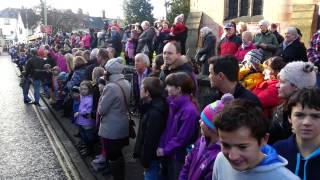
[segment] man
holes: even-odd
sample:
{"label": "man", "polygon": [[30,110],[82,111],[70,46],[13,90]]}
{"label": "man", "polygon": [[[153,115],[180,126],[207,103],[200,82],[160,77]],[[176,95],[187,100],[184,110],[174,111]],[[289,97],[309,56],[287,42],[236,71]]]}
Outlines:
{"label": "man", "polygon": [[133,92],[135,103],[135,107],[139,109],[137,110],[140,110],[140,92],[142,81],[147,77],[148,77],[151,72],[150,66],[150,62],[149,58],[146,54],[142,53],[138,53],[135,57],[135,66],[136,70],[133,75]]}
{"label": "man", "polygon": [[290,98],[287,105],[288,118],[294,130],[294,135],[285,140],[280,141],[274,144],[274,148],[276,149],[279,154],[288,160],[287,168],[292,172],[299,176],[302,179],[320,179],[320,174],[318,168],[320,165],[320,90],[315,88],[311,89],[303,89],[298,91],[293,95]]}
{"label": "man", "polygon": [[97,63],[101,66],[99,67],[103,67],[103,69],[105,65],[110,58],[109,59],[108,51],[106,49],[100,48],[102,49],[99,49],[97,56]]}
{"label": "man", "polygon": [[278,43],[279,44],[280,44],[284,41],[284,37],[279,33],[278,34],[277,28],[277,24],[273,23],[270,25],[270,31],[276,36]]}
{"label": "man", "polygon": [[246,89],[239,83],[238,79],[239,73],[239,69],[238,60],[233,56],[225,56],[223,57],[214,57],[209,59],[209,79],[212,87],[216,88],[223,94],[227,93],[231,93],[236,98],[246,99],[251,101],[255,103],[256,104],[261,106],[261,104],[259,100],[253,93]]}
{"label": "man", "polygon": [[226,34],[225,35],[222,39],[218,45],[218,54],[222,56],[227,55],[234,55],[237,51],[240,46],[241,46],[242,42],[241,38],[240,37],[236,35],[236,27],[231,23],[229,23],[225,25],[224,28]]}
{"label": "man", "polygon": [[143,21],[141,24],[143,31],[141,35],[139,36],[138,41],[136,52],[139,53],[146,53],[144,54],[148,55],[149,59],[152,59],[153,51],[153,42],[156,35],[156,32],[154,28],[152,27],[150,27],[150,23],[147,21]]}
{"label": "man", "polygon": [[283,42],[280,45],[276,53],[277,56],[281,56],[287,64],[288,63],[294,61],[307,61],[307,54],[306,49],[303,43],[301,43],[297,29],[294,27],[288,27],[285,33],[285,38]]}
{"label": "man", "polygon": [[254,43],[256,47],[262,49],[263,51],[264,57],[263,59],[265,60],[273,56],[277,49],[279,45],[279,44],[276,37],[272,32],[268,31],[269,22],[265,20],[262,20],[259,22],[260,32],[256,34],[253,40]]}
{"label": "man", "polygon": [[[31,49],[31,56],[32,56],[27,62],[25,68],[26,72],[25,74],[25,78],[26,78],[28,82],[28,78],[31,77],[33,81],[34,93],[34,99],[35,97],[34,103],[35,105],[40,106],[39,102],[40,98],[40,93],[41,81],[44,75],[44,67],[45,61],[37,56],[37,52],[38,52],[36,48],[32,48],[34,49]],[[27,81],[23,90],[24,98],[24,102],[26,103],[30,103],[31,100],[30,100],[28,96],[29,86],[29,82],[28,83]]]}
{"label": "man", "polygon": [[159,78],[164,82],[166,77],[170,74],[173,73],[180,72],[184,72],[191,76],[197,88],[197,81],[193,72],[192,68],[188,63],[184,62],[182,57],[181,56],[181,48],[180,43],[179,43],[175,41],[171,41],[164,46],[163,53],[164,64]]}
{"label": "man", "polygon": [[270,146],[266,144],[268,140],[268,121],[265,121],[263,117],[263,110],[248,100],[238,99],[226,105],[220,114],[216,118],[215,125],[218,131],[219,139],[221,143],[221,150],[223,151],[218,154],[214,164],[212,180],[268,180],[271,178],[275,180],[297,180],[300,179],[287,169],[284,166],[288,164],[287,160],[277,154],[277,152]]}

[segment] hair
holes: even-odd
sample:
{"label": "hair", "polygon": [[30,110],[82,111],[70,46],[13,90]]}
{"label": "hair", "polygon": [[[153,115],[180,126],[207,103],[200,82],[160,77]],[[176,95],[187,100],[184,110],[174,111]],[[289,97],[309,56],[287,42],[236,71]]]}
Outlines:
{"label": "hair", "polygon": [[286,63],[283,59],[283,58],[279,56],[274,56],[276,57],[272,57],[266,60],[266,61],[262,64],[266,67],[270,68],[273,72],[274,74],[275,72],[275,76],[279,73],[282,68],[286,65]]}
{"label": "hair", "polygon": [[182,54],[181,53],[181,49],[182,51],[180,42],[175,41],[171,41],[166,44],[171,44],[175,47],[176,51],[176,53]]}
{"label": "hair", "polygon": [[[107,47],[106,51],[107,49],[107,52],[111,51],[109,52],[113,54],[113,56],[115,56],[116,52],[115,48],[111,47]],[[116,57],[112,57],[115,58],[116,58]],[[110,56],[109,58],[111,58]]]}
{"label": "hair", "polygon": [[287,32],[289,32],[293,34],[294,36],[299,37],[299,35],[297,29],[298,28],[292,27],[288,27],[287,30]]}
{"label": "hair", "polygon": [[187,73],[183,72],[176,72],[178,73],[174,73],[170,74],[166,77],[165,82],[168,86],[169,85],[177,87],[181,87],[181,90],[182,94],[193,94],[191,93],[195,92],[195,86],[193,81],[191,77]]}
{"label": "hair", "polygon": [[221,72],[226,76],[229,81],[234,81],[232,82],[238,81],[239,71],[239,66],[238,61],[234,56],[229,55],[225,56],[211,57],[209,60],[209,64],[212,64],[213,66],[214,73],[217,74]]}
{"label": "hair", "polygon": [[247,24],[244,22],[239,22],[238,25],[240,29],[243,28],[245,29],[243,29],[245,33],[246,30],[247,32]]}
{"label": "hair", "polygon": [[269,22],[266,20],[264,19],[259,21],[259,25],[263,25],[268,27],[269,26]]}
{"label": "hair", "polygon": [[156,65],[156,69],[161,70],[161,67],[164,63],[163,55],[161,54],[160,54],[156,56],[154,60],[154,62]]}
{"label": "hair", "polygon": [[105,70],[103,67],[95,67],[92,72],[92,81],[95,83],[98,83],[96,82],[97,80],[97,79],[104,76]]}
{"label": "hair", "polygon": [[82,56],[86,61],[90,61],[90,52],[91,54],[90,50],[86,50],[82,52]]}
{"label": "hair", "polygon": [[73,60],[74,56],[72,54],[68,53],[64,55],[66,56],[65,57],[67,64],[67,65],[70,71],[72,71],[74,68],[73,64]]}
{"label": "hair", "polygon": [[236,99],[225,106],[223,110],[218,114],[215,121],[215,125],[217,129],[222,131],[231,132],[235,131],[242,127],[247,127],[251,131],[251,135],[256,139],[257,139],[259,144],[261,143],[261,139],[265,137],[268,132],[269,128],[269,121],[266,121],[263,117],[263,110],[258,106],[251,101],[243,99]]}
{"label": "hair", "polygon": [[142,27],[144,25],[150,27],[150,25],[149,21],[143,21],[141,24]]}
{"label": "hair", "polygon": [[273,23],[272,22],[271,27],[272,29],[276,29],[277,28],[277,24]]}
{"label": "hair", "polygon": [[33,56],[37,56],[38,54],[38,50],[36,48],[32,48],[30,51],[30,54]]}
{"label": "hair", "polygon": [[320,111],[320,89],[318,88],[304,88],[299,90],[298,90],[291,96],[290,97],[286,105],[285,109],[287,113],[289,118],[291,117],[292,109],[299,104],[303,107],[301,108],[307,107],[311,109],[315,109]]}
{"label": "hair", "polygon": [[135,61],[137,59],[141,59],[146,66],[149,67],[150,65],[149,57],[145,54],[143,53],[139,53],[135,55]]}
{"label": "hair", "polygon": [[204,27],[200,29],[200,33],[201,31],[204,35],[205,36],[210,33],[212,33],[212,29],[211,29],[208,27]]}
{"label": "hair", "polygon": [[82,56],[83,51],[81,50],[79,50],[75,52],[74,55],[75,56]]}
{"label": "hair", "polygon": [[93,89],[92,85],[90,81],[85,80],[80,83],[80,87],[83,86],[84,86],[88,87],[89,93],[90,95],[91,93],[92,95]]}
{"label": "hair", "polygon": [[248,36],[252,42],[253,37],[252,33],[249,31],[244,31],[243,33],[242,31],[242,36]]}
{"label": "hair", "polygon": [[97,57],[99,50],[98,48],[94,48],[94,50],[93,48],[90,54],[90,60],[97,59]]}
{"label": "hair", "polygon": [[74,68],[77,68],[87,63],[85,59],[81,56],[75,56],[73,60]]}
{"label": "hair", "polygon": [[99,50],[97,54],[97,56],[99,56],[103,59],[109,59],[109,56],[107,50],[103,48],[99,49]]}
{"label": "hair", "polygon": [[161,97],[163,93],[164,87],[163,83],[159,78],[153,77],[146,77],[143,81],[142,83],[144,87],[145,90],[148,91],[152,99],[153,98]]}

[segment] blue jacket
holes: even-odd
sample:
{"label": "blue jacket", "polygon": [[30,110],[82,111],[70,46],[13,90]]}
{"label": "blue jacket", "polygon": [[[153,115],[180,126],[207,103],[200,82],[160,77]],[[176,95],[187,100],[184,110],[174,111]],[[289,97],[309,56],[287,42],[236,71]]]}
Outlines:
{"label": "blue jacket", "polygon": [[191,153],[187,155],[184,166],[183,167],[181,171],[180,170],[179,180],[210,180],[212,179],[212,175],[213,165],[217,155],[221,150],[220,145],[218,144],[208,144],[211,142],[208,142],[204,136],[201,136],[197,142],[194,149],[193,149]]}
{"label": "blue jacket", "polygon": [[319,168],[320,166],[320,147],[318,148],[311,154],[307,157],[303,157],[300,153],[296,143],[295,135],[292,135],[287,139],[276,142],[273,146],[281,156],[282,156],[288,160],[288,163],[287,168],[294,173],[304,180],[319,180],[320,178]]}
{"label": "blue jacket", "polygon": [[187,152],[187,147],[193,143],[194,143],[196,139],[198,134],[199,124],[198,122],[199,118],[199,112],[194,104],[191,100],[191,98],[188,94],[174,98],[169,96],[168,99],[169,109],[169,113],[165,130],[164,131],[161,136],[159,146],[164,149],[164,155],[170,157],[170,158],[183,163],[185,159]]}

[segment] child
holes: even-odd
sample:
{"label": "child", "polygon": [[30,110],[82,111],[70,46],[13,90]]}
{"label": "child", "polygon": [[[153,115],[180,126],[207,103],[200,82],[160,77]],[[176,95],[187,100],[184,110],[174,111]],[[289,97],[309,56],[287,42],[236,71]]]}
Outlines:
{"label": "child", "polygon": [[200,124],[202,136],[198,140],[195,147],[192,151],[186,158],[184,166],[180,173],[179,180],[212,180],[212,170],[215,159],[217,155],[221,150],[220,145],[218,142],[218,136],[217,131],[214,125],[215,118],[218,113],[222,110],[226,103],[228,103],[235,98],[230,94],[223,95],[221,100],[215,102],[210,104],[205,107],[201,114]]}
{"label": "child", "polygon": [[79,126],[80,137],[84,144],[83,148],[80,150],[80,154],[84,156],[85,156],[89,155],[92,151],[92,145],[94,138],[94,131],[95,121],[91,118],[91,114],[93,102],[92,91],[92,86],[90,81],[82,81],[80,85],[80,103],[78,112],[74,112],[74,116],[76,119],[75,123]]}
{"label": "child", "polygon": [[165,162],[163,162],[164,171],[162,175],[166,176],[165,179],[172,180],[178,179],[179,173],[184,163],[185,157],[187,153],[186,149],[190,145],[197,139],[198,133],[199,123],[198,125],[199,112],[197,104],[192,94],[195,90],[195,86],[191,77],[187,74],[183,72],[179,72],[177,73],[173,73],[168,76],[165,81],[167,90],[169,95],[167,99],[169,106],[169,113],[166,128],[161,137],[157,154],[160,157],[165,157]]}
{"label": "child", "polygon": [[140,97],[142,102],[141,111],[141,116],[139,128],[136,142],[134,152],[134,157],[138,158],[145,169],[144,178],[146,180],[158,180],[160,179],[159,175],[160,171],[160,164],[156,154],[156,152],[161,135],[165,128],[166,124],[166,120],[168,112],[167,105],[164,98],[162,98],[163,89],[163,85],[162,81],[155,77],[148,77],[143,80],[140,90]]}
{"label": "child", "polygon": [[262,67],[261,62],[263,54],[262,53],[260,50],[255,49],[250,51],[246,54],[242,63],[243,65],[244,66],[240,68],[239,75],[239,79],[244,87],[249,90],[252,90],[255,86],[263,81]]}
{"label": "child", "polygon": [[266,144],[268,140],[268,121],[265,121],[262,116],[263,110],[250,101],[241,99],[236,99],[224,107],[224,108],[216,118],[215,125],[217,128],[222,152],[219,153],[214,164],[212,180],[246,180],[250,179],[261,180],[270,180],[270,178],[277,180],[297,180],[300,179],[283,166],[288,164],[287,160],[277,154],[275,150],[270,146]]}
{"label": "child", "polygon": [[135,51],[137,42],[137,34],[136,36],[137,32],[135,30],[131,30],[130,37],[127,41],[125,47],[126,63],[130,65],[134,64]]}
{"label": "child", "polygon": [[263,73],[265,81],[262,82],[255,87],[252,91],[259,99],[262,104],[263,109],[264,111],[264,115],[267,119],[271,119],[272,118],[272,114],[276,106],[277,106],[281,103],[281,99],[278,96],[278,89],[276,85],[279,81],[277,77],[277,76],[280,71],[285,65],[285,63],[281,57],[275,56],[277,57],[274,57],[270,58],[263,63],[264,69]]}
{"label": "child", "polygon": [[320,90],[315,88],[310,89],[303,89],[298,91],[290,97],[287,106],[288,117],[294,131],[294,135],[285,140],[282,140],[274,144],[274,148],[278,151],[279,154],[288,160],[287,168],[292,172],[299,176],[302,180],[313,180],[320,179],[319,166],[320,168]]}

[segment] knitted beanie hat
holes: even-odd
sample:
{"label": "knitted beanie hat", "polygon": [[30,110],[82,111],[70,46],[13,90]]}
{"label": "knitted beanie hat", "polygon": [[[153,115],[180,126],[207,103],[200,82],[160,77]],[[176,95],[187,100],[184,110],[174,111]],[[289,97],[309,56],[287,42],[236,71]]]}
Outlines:
{"label": "knitted beanie hat", "polygon": [[252,67],[257,71],[261,70],[260,69],[261,64],[263,56],[263,55],[262,51],[257,49],[253,49],[246,53],[246,56],[245,54],[244,59],[242,63],[247,66],[251,66]]}
{"label": "knitted beanie hat", "polygon": [[235,99],[234,98],[233,95],[229,93],[227,93],[222,96],[221,100],[218,100],[206,106],[201,113],[200,117],[204,124],[211,130],[215,130],[215,126],[214,124],[215,118],[218,113],[222,111],[225,105],[226,104],[230,102]]}
{"label": "knitted beanie hat", "polygon": [[114,58],[109,60],[108,60],[105,66],[105,70],[111,74],[121,74],[124,68],[124,66],[121,61],[122,60],[118,58]]}
{"label": "knitted beanie hat", "polygon": [[311,87],[314,87],[316,83],[316,68],[312,63],[308,62],[298,61],[293,62],[289,63],[280,71],[279,75],[282,80],[284,80],[288,81],[299,89]]}

